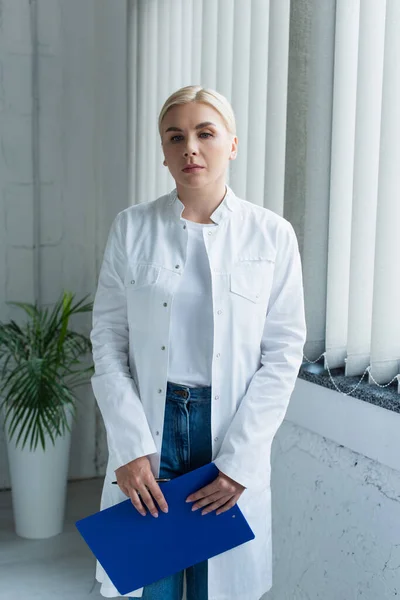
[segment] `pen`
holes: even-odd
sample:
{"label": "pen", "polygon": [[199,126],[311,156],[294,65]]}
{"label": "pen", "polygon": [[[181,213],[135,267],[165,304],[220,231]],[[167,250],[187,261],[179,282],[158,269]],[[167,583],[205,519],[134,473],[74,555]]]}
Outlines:
{"label": "pen", "polygon": [[[163,482],[170,481],[170,479],[166,478],[155,478],[156,482]],[[112,484],[117,484],[117,481],[112,481]]]}

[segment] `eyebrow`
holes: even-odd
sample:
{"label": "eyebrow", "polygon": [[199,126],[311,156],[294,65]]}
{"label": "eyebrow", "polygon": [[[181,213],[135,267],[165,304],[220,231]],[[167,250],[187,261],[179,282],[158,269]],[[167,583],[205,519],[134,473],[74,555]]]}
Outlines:
{"label": "eyebrow", "polygon": [[[213,123],[208,121],[200,123],[194,127],[196,128],[194,129],[198,129],[211,125],[215,127],[217,126]],[[171,126],[164,132],[166,133],[170,131],[177,131],[182,132],[183,130],[177,127],[173,126]]]}

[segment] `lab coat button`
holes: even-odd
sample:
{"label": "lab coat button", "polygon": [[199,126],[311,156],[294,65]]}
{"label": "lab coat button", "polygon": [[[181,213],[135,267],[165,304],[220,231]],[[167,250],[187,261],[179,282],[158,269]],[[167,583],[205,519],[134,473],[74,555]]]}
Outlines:
{"label": "lab coat button", "polygon": [[134,284],[135,282],[135,280],[131,280],[131,284]]}
{"label": "lab coat button", "polygon": [[156,431],[156,435],[159,435],[159,431]]}
{"label": "lab coat button", "polygon": [[220,357],[220,353],[217,353],[216,356],[218,359]]}
{"label": "lab coat button", "polygon": [[165,303],[164,301],[163,306],[166,307],[167,305],[166,301]]}
{"label": "lab coat button", "polygon": [[162,389],[158,389],[158,393],[162,393]]}
{"label": "lab coat button", "polygon": [[208,235],[212,235],[212,231],[210,231],[209,230]]}
{"label": "lab coat button", "polygon": [[218,314],[222,314],[222,310],[218,310],[217,312]]}
{"label": "lab coat button", "polygon": [[165,350],[165,346],[162,346],[161,349],[164,350]]}
{"label": "lab coat button", "polygon": [[214,441],[218,441],[218,437],[216,437],[215,436]]}
{"label": "lab coat button", "polygon": [[178,269],[180,268],[180,265],[175,265],[175,268]]}
{"label": "lab coat button", "polygon": [[219,395],[216,395],[215,398],[217,401],[219,399]]}

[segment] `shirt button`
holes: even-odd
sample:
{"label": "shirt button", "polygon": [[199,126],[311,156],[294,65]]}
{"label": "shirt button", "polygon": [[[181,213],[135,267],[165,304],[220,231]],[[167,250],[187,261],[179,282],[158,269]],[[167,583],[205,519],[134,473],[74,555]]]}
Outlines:
{"label": "shirt button", "polygon": [[156,435],[158,436],[159,435],[159,431],[156,431]]}
{"label": "shirt button", "polygon": [[175,265],[176,270],[177,269],[181,268],[180,267],[179,263],[178,265]]}
{"label": "shirt button", "polygon": [[209,230],[208,235],[212,235],[212,231],[210,231]]}
{"label": "shirt button", "polygon": [[256,298],[259,298],[259,294],[256,294]]}
{"label": "shirt button", "polygon": [[131,284],[134,284],[135,282],[135,280],[131,280]]}
{"label": "shirt button", "polygon": [[158,389],[158,393],[162,393],[162,389]]}
{"label": "shirt button", "polygon": [[186,229],[186,224],[184,224],[183,227],[183,229]]}
{"label": "shirt button", "polygon": [[217,353],[216,356],[218,359],[220,357],[220,353]]}
{"label": "shirt button", "polygon": [[214,440],[215,442],[218,441],[218,437],[215,437]]}
{"label": "shirt button", "polygon": [[164,301],[163,306],[166,307],[167,305],[166,301],[165,303]]}
{"label": "shirt button", "polygon": [[222,310],[218,310],[217,313],[218,314],[222,314]]}
{"label": "shirt button", "polygon": [[165,350],[165,346],[162,346],[161,349],[164,350]]}
{"label": "shirt button", "polygon": [[216,395],[215,398],[217,401],[219,399],[219,395]]}

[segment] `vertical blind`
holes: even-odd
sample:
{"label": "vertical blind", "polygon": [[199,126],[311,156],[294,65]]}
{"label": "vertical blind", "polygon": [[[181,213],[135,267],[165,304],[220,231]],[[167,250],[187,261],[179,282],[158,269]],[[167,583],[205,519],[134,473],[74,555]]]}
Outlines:
{"label": "vertical blind", "polygon": [[325,363],[331,368],[344,366],[346,375],[361,375],[368,369],[370,383],[386,384],[397,378],[400,393],[400,279],[399,275],[400,243],[399,229],[400,217],[400,52],[400,3],[396,0],[337,0],[336,17],[330,194]]}
{"label": "vertical blind", "polygon": [[[399,275],[400,237],[398,233],[400,214],[400,38],[400,1],[390,0],[337,0],[334,39],[332,122],[326,122],[328,112],[310,97],[308,126],[312,135],[313,120],[325,119],[324,129],[331,134],[330,178],[326,185],[328,242],[326,279],[325,366],[331,368],[344,366],[346,375],[362,375],[368,368],[370,383],[386,384],[397,377],[400,391],[400,279]],[[229,164],[228,181],[238,195],[283,215],[284,194],[290,7],[289,0],[128,0],[129,155],[131,204],[151,200],[174,188],[175,182],[164,165],[157,125],[158,114],[166,98],[180,87],[194,83],[216,89],[230,100],[237,118],[238,158]],[[326,52],[325,39],[317,39],[317,51]],[[305,238],[314,234],[306,225]]]}

